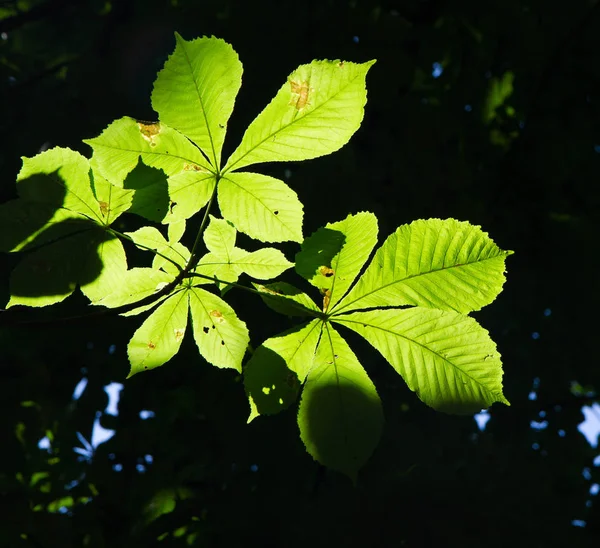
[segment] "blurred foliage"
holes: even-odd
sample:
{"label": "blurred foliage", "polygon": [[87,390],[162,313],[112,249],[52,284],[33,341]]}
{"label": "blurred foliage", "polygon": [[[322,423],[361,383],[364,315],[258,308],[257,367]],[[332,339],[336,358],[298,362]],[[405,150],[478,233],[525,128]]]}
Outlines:
{"label": "blurred foliage", "polygon": [[[368,77],[369,100],[362,129],[340,153],[314,161],[270,167],[274,176],[285,177],[306,205],[305,233],[354,211],[369,210],[378,215],[382,235],[415,218],[452,217],[481,224],[502,247],[516,250],[503,298],[476,316],[488,327],[503,356],[505,392],[511,408],[493,407],[484,433],[472,419],[436,414],[419,403],[380,357],[358,339],[351,342],[381,393],[387,417],[383,441],[354,488],[343,476],[323,471],[306,455],[294,427],[294,411],[245,423],[249,411],[239,376],[206,366],[184,341],[180,356],[168,367],[126,381],[115,416],[106,412],[108,383],[124,381],[128,368],[125,349],[130,320],[119,318],[46,322],[80,312],[83,300],[73,297],[49,311],[22,312],[20,325],[3,323],[0,330],[1,430],[0,492],[3,498],[0,544],[12,547],[193,546],[414,546],[452,544],[459,546],[599,546],[600,500],[588,493],[600,480],[599,454],[578,431],[582,405],[596,402],[600,377],[595,341],[600,294],[598,241],[600,150],[600,1],[576,0],[567,4],[530,0],[444,2],[440,0],[267,2],[130,0],[1,0],[0,5],[0,129],[2,136],[0,202],[12,198],[20,159],[57,144],[89,153],[80,140],[97,135],[111,121],[127,113],[147,121],[154,118],[147,98],[155,75],[173,49],[175,29],[185,37],[216,35],[233,44],[245,66],[244,85],[228,132],[238,136],[280,86],[280,76],[315,58],[379,61]],[[282,326],[280,317],[264,308],[264,322],[254,333],[254,347]],[[261,305],[253,297],[230,292],[232,303],[242,319]],[[95,420],[116,434],[104,444],[89,446]],[[0,278],[3,304],[12,258],[4,258]],[[80,399],[71,398],[82,376],[88,383]],[[542,418],[548,427],[534,430],[529,424]],[[153,410],[155,417],[142,420],[141,410]],[[37,447],[43,437],[48,437],[50,450]],[[586,527],[573,527],[572,520],[584,520]]]}

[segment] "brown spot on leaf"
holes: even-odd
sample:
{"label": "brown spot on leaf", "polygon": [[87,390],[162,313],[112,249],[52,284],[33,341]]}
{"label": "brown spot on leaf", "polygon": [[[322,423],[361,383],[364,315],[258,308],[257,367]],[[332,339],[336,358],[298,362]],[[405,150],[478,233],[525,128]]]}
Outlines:
{"label": "brown spot on leaf", "polygon": [[99,201],[100,210],[102,215],[105,216],[108,214],[109,210],[109,205],[107,202],[103,201]]}
{"label": "brown spot on leaf", "polygon": [[152,350],[154,350],[156,347],[156,345],[151,341],[150,340],[147,344],[147,347]]}
{"label": "brown spot on leaf", "polygon": [[326,266],[322,266],[318,268],[318,273],[328,278],[334,275],[335,271],[331,268]]}
{"label": "brown spot on leaf", "polygon": [[293,106],[299,111],[303,109],[308,105],[310,105],[309,99],[309,95],[314,91],[309,85],[307,81],[300,82],[294,81],[290,81],[291,90],[292,96],[290,100],[289,104]]}
{"label": "brown spot on leaf", "polygon": [[327,311],[330,302],[331,294],[331,290],[329,289],[325,289],[327,290],[322,289],[321,292],[323,295],[323,311]]}
{"label": "brown spot on leaf", "polygon": [[184,163],[183,170],[186,171],[206,172],[208,171],[204,168],[198,165],[194,164]]}
{"label": "brown spot on leaf", "polygon": [[175,328],[174,330],[175,338],[177,342],[181,341],[184,336],[185,330],[185,328]]}
{"label": "brown spot on leaf", "polygon": [[225,322],[225,319],[220,311],[216,310],[213,310],[209,312],[209,314],[213,319],[216,323],[221,323]]}
{"label": "brown spot on leaf", "polygon": [[152,146],[156,146],[156,137],[160,132],[160,122],[151,123],[138,121],[138,126],[143,138]]}

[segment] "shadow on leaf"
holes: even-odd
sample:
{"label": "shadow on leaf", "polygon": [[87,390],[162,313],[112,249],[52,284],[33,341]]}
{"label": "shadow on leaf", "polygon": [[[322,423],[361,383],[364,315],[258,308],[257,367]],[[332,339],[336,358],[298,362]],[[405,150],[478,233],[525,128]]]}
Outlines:
{"label": "shadow on leaf", "polygon": [[132,204],[128,212],[134,213],[154,222],[160,222],[169,214],[170,203],[168,191],[167,176],[161,169],[150,167],[143,163],[140,157],[136,167],[129,173],[124,182],[124,188],[135,190]]}

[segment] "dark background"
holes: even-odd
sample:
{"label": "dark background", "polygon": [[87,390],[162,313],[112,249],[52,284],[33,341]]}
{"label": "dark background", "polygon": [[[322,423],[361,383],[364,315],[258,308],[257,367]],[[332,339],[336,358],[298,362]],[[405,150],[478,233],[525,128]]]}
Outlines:
{"label": "dark background", "polygon": [[[62,547],[179,546],[373,546],[537,547],[600,546],[599,454],[576,428],[583,420],[582,405],[593,405],[600,382],[598,353],[600,156],[600,6],[599,0],[386,1],[210,1],[174,0],[0,1],[0,6],[0,202],[12,198],[21,156],[33,156],[43,148],[60,145],[91,154],[81,140],[97,135],[114,119],[125,115],[151,120],[150,94],[155,75],[174,48],[175,29],[187,39],[212,34],[231,42],[244,64],[243,84],[230,125],[224,158],[233,150],[245,128],[298,65],[319,57],[355,61],[378,60],[367,77],[368,99],[363,125],[347,146],[331,156],[307,162],[259,167],[261,172],[285,178],[305,205],[305,233],[364,209],[378,215],[381,237],[414,218],[451,217],[482,225],[500,247],[516,251],[508,260],[508,283],[496,302],[474,316],[489,330],[503,356],[505,393],[513,406],[494,405],[484,432],[471,417],[446,416],[424,407],[374,349],[350,339],[382,396],[386,418],[383,440],[354,487],[346,477],[320,468],[306,453],[298,436],[294,410],[245,425],[249,408],[237,374],[209,367],[199,356],[188,333],[179,355],[163,368],[127,379],[126,344],[141,320],[113,317],[76,322],[16,323],[85,312],[85,299],[75,296],[53,309],[5,313],[0,335],[0,546]],[[254,346],[288,325],[254,298],[231,291],[226,298],[249,325]],[[95,418],[116,435],[82,457],[80,435],[90,441]],[[104,412],[109,399],[103,387],[112,382],[123,382],[117,417]],[[0,274],[0,301],[6,303],[12,256],[3,256]],[[508,73],[514,74],[513,92],[494,104],[494,90]],[[73,400],[73,389],[84,376],[89,383],[79,399]],[[37,447],[44,436],[51,438],[51,452]],[[143,421],[139,410],[153,410],[154,417]]]}

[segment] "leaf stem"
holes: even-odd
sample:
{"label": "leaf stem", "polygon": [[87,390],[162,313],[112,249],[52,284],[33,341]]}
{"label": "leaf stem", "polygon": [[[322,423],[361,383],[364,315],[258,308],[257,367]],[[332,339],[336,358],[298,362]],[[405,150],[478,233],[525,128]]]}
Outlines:
{"label": "leaf stem", "polygon": [[210,198],[206,206],[205,212],[194,243],[191,250],[190,258],[184,270],[185,274],[187,274],[197,266],[199,259],[197,249],[202,237],[207,224],[208,223],[209,213],[216,195],[220,176],[217,174],[214,188]]}

